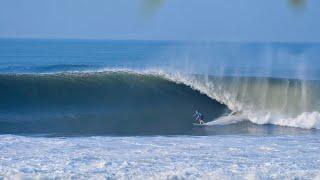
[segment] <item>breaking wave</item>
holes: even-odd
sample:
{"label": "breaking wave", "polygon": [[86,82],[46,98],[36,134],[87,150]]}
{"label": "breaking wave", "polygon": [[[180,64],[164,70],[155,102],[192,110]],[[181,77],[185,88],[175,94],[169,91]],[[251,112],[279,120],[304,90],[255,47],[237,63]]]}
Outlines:
{"label": "breaking wave", "polygon": [[253,77],[224,77],[197,75],[189,75],[182,73],[172,73],[161,70],[147,70],[149,71],[135,72],[145,74],[156,75],[172,81],[176,83],[181,83],[190,87],[227,106],[233,112],[227,115],[217,118],[205,124],[210,125],[222,125],[239,122],[245,120],[249,120],[254,123],[261,124],[270,124],[310,129],[311,128],[320,128],[320,82],[316,80],[304,80],[279,78]]}
{"label": "breaking wave", "polygon": [[164,77],[176,82],[182,83],[189,86],[194,89],[221,103],[226,105],[235,115],[230,115],[218,118],[219,121],[207,123],[208,125],[213,124],[220,124],[217,122],[221,121],[221,124],[235,123],[242,119],[247,119],[256,124],[271,124],[285,126],[304,128],[308,129],[313,128],[320,129],[320,99],[319,95],[320,89],[320,85],[319,81],[303,80],[292,79],[268,78],[261,77],[257,78],[253,77],[215,77],[195,75],[173,74],[162,73]]}
{"label": "breaking wave", "polygon": [[0,74],[0,133],[45,133],[104,134],[189,134],[192,127],[192,114],[194,110],[198,109],[206,116],[207,126],[232,124],[248,120],[256,124],[269,124],[305,128],[320,128],[320,104],[319,99],[320,85],[319,81],[306,81],[290,79],[235,77],[222,77],[168,72],[163,70],[141,70],[115,69],[106,69],[99,71],[91,71],[36,74]]}

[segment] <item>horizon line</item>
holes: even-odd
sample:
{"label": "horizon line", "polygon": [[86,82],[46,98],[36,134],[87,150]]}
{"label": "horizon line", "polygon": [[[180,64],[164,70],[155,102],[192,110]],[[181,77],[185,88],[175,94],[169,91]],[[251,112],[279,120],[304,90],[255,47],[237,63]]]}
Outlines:
{"label": "horizon line", "polygon": [[271,41],[263,40],[234,40],[214,40],[194,39],[144,39],[136,39],[130,38],[126,39],[98,38],[65,38],[61,37],[55,38],[32,37],[0,37],[0,40],[56,40],[77,41],[135,41],[156,42],[180,42],[201,43],[205,43],[203,42],[212,43],[266,43],[264,44],[272,43],[287,44],[285,43],[304,44],[319,44],[320,42],[320,41],[283,41],[269,40]]}

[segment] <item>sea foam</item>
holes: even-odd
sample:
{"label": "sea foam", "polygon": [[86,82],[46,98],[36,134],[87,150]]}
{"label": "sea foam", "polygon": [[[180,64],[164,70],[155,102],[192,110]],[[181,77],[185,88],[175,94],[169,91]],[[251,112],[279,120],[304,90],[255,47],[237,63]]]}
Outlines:
{"label": "sea foam", "polygon": [[295,136],[269,136],[265,137],[241,136],[220,136],[198,137],[186,136],[164,137],[94,137],[60,138],[27,137],[7,135],[0,135],[0,178],[19,179],[23,178],[76,179],[199,179],[298,179],[311,179],[319,177],[320,158],[318,154],[320,150],[319,141],[319,135]]}

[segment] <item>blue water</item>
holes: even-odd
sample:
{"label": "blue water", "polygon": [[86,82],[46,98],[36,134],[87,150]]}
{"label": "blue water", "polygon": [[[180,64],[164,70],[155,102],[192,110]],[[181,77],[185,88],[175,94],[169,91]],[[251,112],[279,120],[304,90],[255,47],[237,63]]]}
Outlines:
{"label": "blue water", "polygon": [[[164,41],[124,41],[0,39],[0,150],[0,178],[88,178],[145,179],[146,177],[166,179],[201,179],[210,177],[235,179],[302,178],[311,179],[320,177],[319,141],[320,115],[320,65],[319,60],[320,44],[302,43],[232,43]],[[196,108],[205,115],[206,126],[193,126],[194,120],[192,116]]]}
{"label": "blue water", "polygon": [[320,66],[318,58],[319,54],[320,44],[312,43],[226,43],[204,42],[157,41],[113,41],[91,40],[41,40],[19,39],[0,39],[0,72],[5,73],[30,73],[57,72],[83,70],[91,70],[105,68],[163,68],[192,73],[199,73],[217,75],[252,76],[284,77],[288,78],[311,79],[319,79]]}

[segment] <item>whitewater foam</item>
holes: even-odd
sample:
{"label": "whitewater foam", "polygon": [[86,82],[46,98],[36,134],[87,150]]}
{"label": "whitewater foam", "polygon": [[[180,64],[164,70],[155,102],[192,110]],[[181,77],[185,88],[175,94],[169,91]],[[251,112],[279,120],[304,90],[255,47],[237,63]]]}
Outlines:
{"label": "whitewater foam", "polygon": [[224,136],[195,137],[189,136],[161,137],[94,137],[60,138],[27,137],[7,135],[0,135],[0,178],[17,179],[106,179],[249,179],[312,179],[318,177],[320,172],[319,145],[319,139],[318,135],[304,136],[274,136],[268,137]]}

